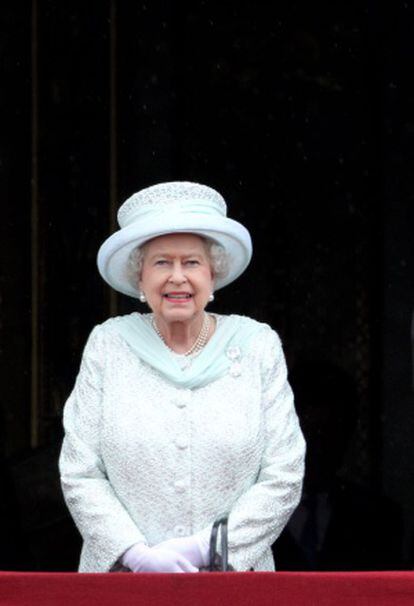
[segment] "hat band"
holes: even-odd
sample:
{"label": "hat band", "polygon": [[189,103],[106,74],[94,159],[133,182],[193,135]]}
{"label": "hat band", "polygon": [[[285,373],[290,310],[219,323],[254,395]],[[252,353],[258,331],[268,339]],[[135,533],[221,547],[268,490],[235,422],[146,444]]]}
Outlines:
{"label": "hat band", "polygon": [[153,217],[163,215],[167,212],[176,214],[191,215],[195,214],[200,215],[219,216],[226,216],[225,210],[218,206],[212,206],[211,201],[207,203],[205,200],[194,200],[188,201],[165,199],[157,199],[156,204],[151,201],[144,204],[140,204],[139,208],[130,211],[127,217],[123,217],[122,223],[119,224],[123,228],[139,220],[147,218],[150,214]]}

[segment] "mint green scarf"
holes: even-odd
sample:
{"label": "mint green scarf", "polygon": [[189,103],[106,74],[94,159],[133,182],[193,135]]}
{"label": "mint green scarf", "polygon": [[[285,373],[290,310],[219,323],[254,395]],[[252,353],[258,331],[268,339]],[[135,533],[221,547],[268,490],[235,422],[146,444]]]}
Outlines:
{"label": "mint green scarf", "polygon": [[253,337],[264,328],[264,324],[243,316],[235,315],[226,316],[218,323],[216,330],[203,350],[192,360],[192,364],[187,369],[182,369],[176,357],[160,339],[145,316],[137,313],[132,314],[118,318],[115,326],[132,350],[140,359],[154,368],[177,387],[192,389],[202,387],[223,376],[227,373],[235,357],[242,357]]}

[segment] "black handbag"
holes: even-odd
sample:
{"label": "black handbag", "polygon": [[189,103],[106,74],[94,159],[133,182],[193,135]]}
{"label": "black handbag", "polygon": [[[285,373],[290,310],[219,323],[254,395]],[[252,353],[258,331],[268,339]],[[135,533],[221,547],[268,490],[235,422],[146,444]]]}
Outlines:
{"label": "black handbag", "polygon": [[[209,564],[205,567],[200,567],[200,572],[225,572],[234,571],[234,569],[228,562],[228,515],[226,514],[221,516],[213,523],[210,540],[209,557]],[[221,541],[221,554],[218,552],[217,547],[218,535],[220,529]]]}

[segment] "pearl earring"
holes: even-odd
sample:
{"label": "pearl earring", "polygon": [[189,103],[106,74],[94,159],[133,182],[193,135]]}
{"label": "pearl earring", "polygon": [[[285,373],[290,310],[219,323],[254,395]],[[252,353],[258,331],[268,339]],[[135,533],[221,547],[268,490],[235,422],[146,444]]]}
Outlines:
{"label": "pearl earring", "polygon": [[209,303],[210,302],[214,301],[214,293],[211,293],[208,298]]}
{"label": "pearl earring", "polygon": [[145,303],[147,300],[144,293],[141,291],[140,290],[139,297],[140,302]]}

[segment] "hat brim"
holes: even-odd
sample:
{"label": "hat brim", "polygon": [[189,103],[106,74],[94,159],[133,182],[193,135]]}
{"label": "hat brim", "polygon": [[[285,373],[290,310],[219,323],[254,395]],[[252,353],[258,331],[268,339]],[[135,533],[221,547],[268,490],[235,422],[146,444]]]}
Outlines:
{"label": "hat brim", "polygon": [[228,256],[229,262],[229,271],[225,277],[215,279],[215,289],[222,288],[236,279],[245,270],[249,263],[252,255],[252,245],[249,232],[243,225],[229,218],[205,215],[197,217],[179,213],[166,213],[161,216],[140,221],[129,225],[112,234],[101,246],[98,253],[97,262],[99,271],[103,279],[116,290],[124,294],[135,298],[139,297],[138,286],[131,283],[128,268],[130,254],[135,248],[156,237],[169,234],[182,233],[191,233],[214,240],[224,248]]}

